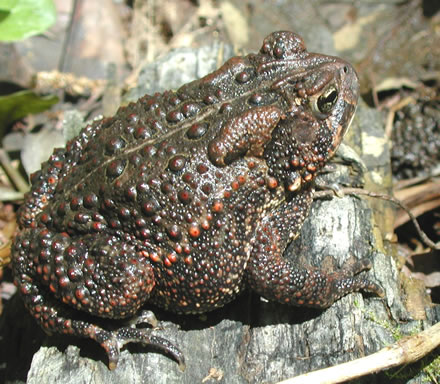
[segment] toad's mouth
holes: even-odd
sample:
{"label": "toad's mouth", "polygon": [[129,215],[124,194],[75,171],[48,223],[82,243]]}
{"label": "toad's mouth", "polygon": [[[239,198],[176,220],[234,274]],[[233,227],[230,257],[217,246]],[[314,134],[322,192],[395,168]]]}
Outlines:
{"label": "toad's mouth", "polygon": [[350,126],[354,118],[357,105],[358,104],[348,103],[344,100],[340,102],[341,106],[336,118],[330,121],[331,126],[330,129],[332,133],[333,141],[327,152],[327,160],[331,159],[335,154]]}

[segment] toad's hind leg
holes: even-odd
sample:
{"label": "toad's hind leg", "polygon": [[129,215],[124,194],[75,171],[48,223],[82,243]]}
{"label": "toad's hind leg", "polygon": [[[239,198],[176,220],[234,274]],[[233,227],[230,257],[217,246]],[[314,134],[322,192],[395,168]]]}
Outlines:
{"label": "toad's hind leg", "polygon": [[[93,323],[93,317],[86,320],[78,320],[79,314],[72,307],[98,317],[115,318],[134,317],[142,304],[147,300],[154,285],[153,271],[149,263],[135,247],[111,236],[102,238],[89,235],[73,239],[65,233],[54,234],[45,229],[29,229],[22,231],[15,239],[13,267],[16,283],[27,307],[33,316],[48,333],[61,333],[90,338],[98,342],[107,351],[110,369],[116,368],[121,347],[130,341],[156,346],[166,350],[184,367],[183,355],[176,347],[164,339],[153,335],[151,329],[138,329],[131,325],[112,331],[107,330]],[[153,325],[157,323],[154,317],[144,315],[143,319]]]}
{"label": "toad's hind leg", "polygon": [[313,307],[324,308],[329,306],[341,297],[349,293],[361,290],[370,291],[380,296],[384,295],[382,289],[376,284],[356,274],[371,267],[369,259],[363,259],[340,270],[332,272],[310,267],[300,267],[283,257],[284,250],[292,238],[291,234],[296,234],[301,227],[308,212],[312,197],[311,191],[304,191],[286,204],[276,209],[264,217],[256,231],[246,272],[250,287],[267,299],[294,305],[303,305]]}

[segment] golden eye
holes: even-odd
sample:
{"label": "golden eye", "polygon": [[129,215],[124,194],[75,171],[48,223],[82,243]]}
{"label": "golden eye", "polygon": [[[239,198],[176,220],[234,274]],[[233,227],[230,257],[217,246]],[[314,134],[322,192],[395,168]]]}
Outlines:
{"label": "golden eye", "polygon": [[330,86],[319,97],[316,102],[316,108],[320,113],[327,114],[329,113],[335,104],[338,98],[338,91],[334,86]]}

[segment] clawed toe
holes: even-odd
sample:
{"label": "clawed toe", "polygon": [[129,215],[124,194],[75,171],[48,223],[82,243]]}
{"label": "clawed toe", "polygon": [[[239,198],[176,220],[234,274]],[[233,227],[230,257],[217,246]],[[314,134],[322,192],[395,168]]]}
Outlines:
{"label": "clawed toe", "polygon": [[152,329],[140,329],[129,327],[124,327],[112,332],[108,332],[107,337],[101,344],[106,351],[108,356],[110,370],[114,370],[117,366],[120,354],[120,350],[124,345],[132,342],[139,343],[146,345],[152,345],[161,349],[174,358],[179,363],[179,368],[183,371],[185,368],[185,361],[184,356],[180,350],[166,339],[152,335]]}
{"label": "clawed toe", "polygon": [[133,318],[130,322],[130,324],[134,325],[147,324],[151,325],[154,328],[158,327],[159,322],[153,312],[149,310],[143,310],[139,315]]}
{"label": "clawed toe", "polygon": [[[360,289],[366,291],[373,293],[380,297],[384,297],[384,291],[382,287],[375,283],[363,278],[355,278],[361,281]],[[372,268],[372,264],[370,260],[366,258],[364,258],[352,264],[351,270],[354,276],[363,271],[369,270]]]}
{"label": "clawed toe", "polygon": [[355,276],[362,272],[371,269],[372,265],[371,261],[367,257],[345,266],[340,272],[336,273],[336,277],[334,281],[333,291],[336,299],[343,296],[348,293],[358,291],[365,291],[370,292],[380,297],[384,297],[384,290],[377,284],[369,280],[363,276]]}
{"label": "clawed toe", "polygon": [[356,275],[363,271],[369,270],[372,268],[372,264],[370,260],[366,258],[361,258],[363,259],[358,260],[352,264],[347,266],[346,270],[350,271],[352,275]]}

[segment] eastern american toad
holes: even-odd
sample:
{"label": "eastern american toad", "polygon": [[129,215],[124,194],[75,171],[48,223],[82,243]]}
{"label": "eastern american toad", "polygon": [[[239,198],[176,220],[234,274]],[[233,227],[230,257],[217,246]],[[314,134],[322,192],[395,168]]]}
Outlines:
{"label": "eastern american toad", "polygon": [[[314,192],[313,183],[316,174],[335,153],[354,114],[359,92],[358,78],[353,68],[340,58],[307,52],[302,39],[292,32],[276,32],[266,38],[259,53],[230,59],[220,69],[173,92],[146,96],[118,110],[116,115],[91,124],[63,149],[57,149],[39,172],[32,175],[32,188],[18,214],[19,230],[12,249],[15,280],[27,308],[46,331],[70,334],[94,339],[106,349],[111,369],[117,365],[120,347],[133,341],[162,346],[183,364],[183,354],[169,342],[151,334],[151,330],[126,326],[112,332],[81,318],[77,310],[96,316],[115,319],[135,317],[145,302],[179,313],[201,313],[220,307],[234,299],[246,286],[268,299],[299,306],[326,307],[345,294],[359,290],[383,293],[377,285],[355,274],[370,267],[369,260],[362,260],[339,271],[332,272],[294,264],[282,258],[284,249],[297,234],[309,210]],[[156,321],[151,312],[143,312],[139,319],[155,325]]]}

